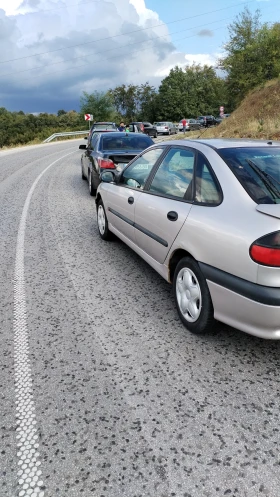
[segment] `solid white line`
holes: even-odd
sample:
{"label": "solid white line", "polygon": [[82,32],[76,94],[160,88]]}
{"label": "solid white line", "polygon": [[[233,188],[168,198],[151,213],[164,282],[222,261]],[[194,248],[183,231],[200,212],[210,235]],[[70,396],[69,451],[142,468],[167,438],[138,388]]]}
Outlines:
{"label": "solid white line", "polygon": [[17,451],[19,469],[18,473],[19,497],[44,497],[44,492],[41,488],[43,484],[40,467],[41,463],[38,448],[38,435],[36,425],[35,405],[33,395],[31,367],[29,355],[29,342],[26,313],[25,283],[24,272],[24,248],[26,223],[30,202],[35,189],[39,181],[49,168],[59,161],[73,153],[71,152],[58,159],[53,162],[37,177],[29,191],[23,209],[18,230],[14,279],[14,320],[13,324],[14,332],[14,353],[15,385],[16,405],[17,441],[18,453]]}

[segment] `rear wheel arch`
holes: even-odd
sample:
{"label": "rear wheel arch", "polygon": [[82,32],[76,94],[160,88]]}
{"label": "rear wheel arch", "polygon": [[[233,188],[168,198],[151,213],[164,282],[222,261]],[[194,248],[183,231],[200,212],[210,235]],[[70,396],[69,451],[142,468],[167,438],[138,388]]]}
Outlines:
{"label": "rear wheel arch", "polygon": [[172,255],[169,261],[168,270],[169,268],[169,282],[172,283],[176,267],[181,259],[185,257],[190,257],[195,260],[192,254],[187,251],[188,250],[181,249],[177,249]]}

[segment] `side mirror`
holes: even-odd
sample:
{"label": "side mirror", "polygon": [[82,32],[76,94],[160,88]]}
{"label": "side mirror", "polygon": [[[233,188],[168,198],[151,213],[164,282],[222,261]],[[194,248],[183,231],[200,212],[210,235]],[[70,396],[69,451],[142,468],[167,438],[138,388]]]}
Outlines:
{"label": "side mirror", "polygon": [[87,145],[79,145],[79,149],[82,150],[86,150],[87,149]]}
{"label": "side mirror", "polygon": [[101,173],[100,178],[102,182],[110,183],[115,181],[115,174],[111,171],[105,171]]}

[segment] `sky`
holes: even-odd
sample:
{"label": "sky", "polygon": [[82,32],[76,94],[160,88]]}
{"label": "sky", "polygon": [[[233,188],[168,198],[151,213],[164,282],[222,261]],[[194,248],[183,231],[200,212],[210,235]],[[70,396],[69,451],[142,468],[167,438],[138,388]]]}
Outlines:
{"label": "sky", "polygon": [[250,0],[246,2],[238,0],[201,0],[197,2],[189,0],[0,0],[0,106],[12,111],[37,112],[56,112],[60,109],[69,110],[79,110],[79,102],[82,92],[104,91],[120,84],[141,84],[147,81],[157,87],[173,66],[183,67],[196,63],[214,65],[223,52],[223,46],[228,38],[228,26],[246,6],[253,12],[260,9],[262,22],[275,22],[280,20],[280,0]]}

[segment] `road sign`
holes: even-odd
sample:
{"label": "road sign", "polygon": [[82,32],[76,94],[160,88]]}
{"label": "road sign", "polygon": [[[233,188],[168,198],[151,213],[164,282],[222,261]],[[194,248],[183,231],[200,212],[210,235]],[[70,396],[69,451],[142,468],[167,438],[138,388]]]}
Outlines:
{"label": "road sign", "polygon": [[84,117],[86,121],[92,121],[93,119],[93,115],[89,114],[85,114]]}

